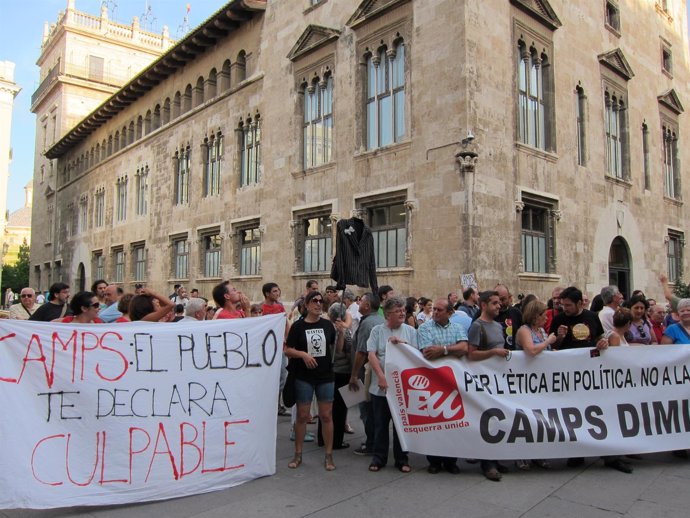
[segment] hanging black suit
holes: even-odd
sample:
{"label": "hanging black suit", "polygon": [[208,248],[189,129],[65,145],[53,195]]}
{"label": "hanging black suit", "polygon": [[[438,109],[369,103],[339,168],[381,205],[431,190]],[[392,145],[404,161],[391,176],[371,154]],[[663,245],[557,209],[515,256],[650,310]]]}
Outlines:
{"label": "hanging black suit", "polygon": [[331,277],[337,284],[337,289],[345,289],[346,285],[356,285],[362,287],[370,286],[373,293],[377,293],[378,288],[374,250],[373,236],[370,230],[360,218],[340,219],[336,226],[336,254],[333,260]]}

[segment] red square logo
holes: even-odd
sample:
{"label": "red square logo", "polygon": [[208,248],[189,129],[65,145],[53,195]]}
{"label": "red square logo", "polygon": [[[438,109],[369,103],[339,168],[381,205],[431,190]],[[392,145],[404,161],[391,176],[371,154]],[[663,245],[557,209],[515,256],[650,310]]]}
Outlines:
{"label": "red square logo", "polygon": [[409,369],[402,371],[401,378],[407,409],[408,424],[412,426],[447,422],[451,421],[462,420],[465,414],[464,407],[458,386],[452,368],[446,366],[437,368],[421,368]]}

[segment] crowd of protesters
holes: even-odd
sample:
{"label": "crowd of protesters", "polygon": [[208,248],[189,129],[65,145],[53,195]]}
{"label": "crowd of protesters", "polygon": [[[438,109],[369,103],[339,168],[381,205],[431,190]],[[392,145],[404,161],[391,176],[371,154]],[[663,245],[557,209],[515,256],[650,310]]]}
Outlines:
{"label": "crowd of protesters", "polygon": [[[283,390],[289,369],[291,396],[295,403],[290,412],[279,403],[278,415],[292,415],[294,455],[287,467],[296,470],[302,463],[303,444],[315,440],[324,448],[324,468],[330,472],[336,468],[332,451],[349,448],[344,434],[354,432],[348,421],[348,410],[338,390],[347,386],[350,391],[365,390],[365,401],[359,405],[359,416],[364,424],[365,440],[352,453],[371,457],[368,470],[378,472],[388,463],[391,415],[386,396],[385,357],[386,345],[403,343],[418,348],[427,359],[464,356],[470,361],[481,361],[494,356],[506,357],[513,350],[521,350],[530,355],[574,348],[598,348],[660,344],[690,344],[690,300],[674,296],[664,275],[658,278],[667,303],[649,299],[638,289],[626,300],[617,286],[605,286],[590,302],[580,289],[574,286],[553,288],[550,299],[543,301],[533,294],[521,295],[515,305],[508,287],[502,284],[481,292],[475,287],[463,288],[461,301],[454,291],[443,297],[402,297],[390,286],[381,286],[376,293],[368,292],[356,297],[351,291],[329,286],[321,293],[317,280],[308,281],[302,294],[287,308],[282,304],[279,284],[269,282],[262,287],[263,301],[254,304],[226,280],[213,288],[211,302],[199,295],[199,290],[176,285],[173,293],[165,296],[137,283],[134,293],[125,293],[121,287],[98,279],[88,291],[80,291],[70,298],[70,286],[60,282],[51,285],[44,303],[39,303],[33,289],[24,287],[9,308],[9,319],[71,323],[176,322],[253,317],[284,313],[287,317],[281,386]],[[429,456],[427,469],[432,475],[444,470],[453,474],[461,472],[456,458]],[[412,471],[394,428],[392,429],[394,466],[404,474]],[[497,482],[508,468],[495,460],[467,461],[478,462],[485,477]],[[612,456],[603,458],[605,465],[625,473],[632,473],[631,459]],[[516,459],[517,469],[550,468],[550,462],[538,459]],[[317,438],[307,430],[307,424],[319,422]],[[583,464],[585,459],[571,457],[566,464],[573,467]],[[673,452],[685,458],[686,450]]]}

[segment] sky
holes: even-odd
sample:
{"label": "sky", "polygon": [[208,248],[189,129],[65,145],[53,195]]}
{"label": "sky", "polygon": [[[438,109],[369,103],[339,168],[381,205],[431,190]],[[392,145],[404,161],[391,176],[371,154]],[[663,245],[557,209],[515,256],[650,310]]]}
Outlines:
{"label": "sky", "polygon": [[[0,61],[10,61],[15,63],[15,82],[22,89],[15,99],[12,123],[11,145],[13,156],[10,166],[7,207],[10,213],[24,206],[24,186],[31,180],[33,173],[36,116],[30,111],[31,97],[39,84],[39,68],[35,65],[40,53],[44,22],[54,23],[57,19],[59,12],[66,10],[67,0],[0,0],[0,4],[3,8],[0,23]],[[141,29],[160,33],[164,25],[168,26],[171,38],[178,39],[185,34],[181,30],[186,14],[188,29],[193,29],[229,0],[76,0],[76,10],[99,16],[101,4],[105,3],[109,9],[109,19],[130,26],[133,16],[139,16]],[[143,15],[148,11],[152,14],[149,24]],[[187,15],[187,4],[191,8]]]}

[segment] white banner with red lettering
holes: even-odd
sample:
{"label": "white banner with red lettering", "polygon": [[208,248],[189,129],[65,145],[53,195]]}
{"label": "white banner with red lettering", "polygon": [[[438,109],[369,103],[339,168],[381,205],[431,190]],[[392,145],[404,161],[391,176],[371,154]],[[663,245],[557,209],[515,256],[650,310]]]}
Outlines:
{"label": "white banner with red lettering", "polygon": [[386,351],[387,397],[403,449],[429,455],[497,460],[559,458],[642,453],[690,448],[690,347],[681,345],[613,347],[601,352],[582,349],[543,353],[533,358],[521,352],[513,352],[508,359],[494,357],[480,362],[450,357],[430,362],[424,359],[421,353],[408,345],[397,346],[388,344]]}
{"label": "white banner with red lettering", "polygon": [[2,406],[0,464],[0,508],[46,508],[85,505],[106,505],[164,499],[224,489],[275,472],[276,413],[285,317],[277,315],[258,318],[196,322],[80,325],[0,320],[0,399]]}

